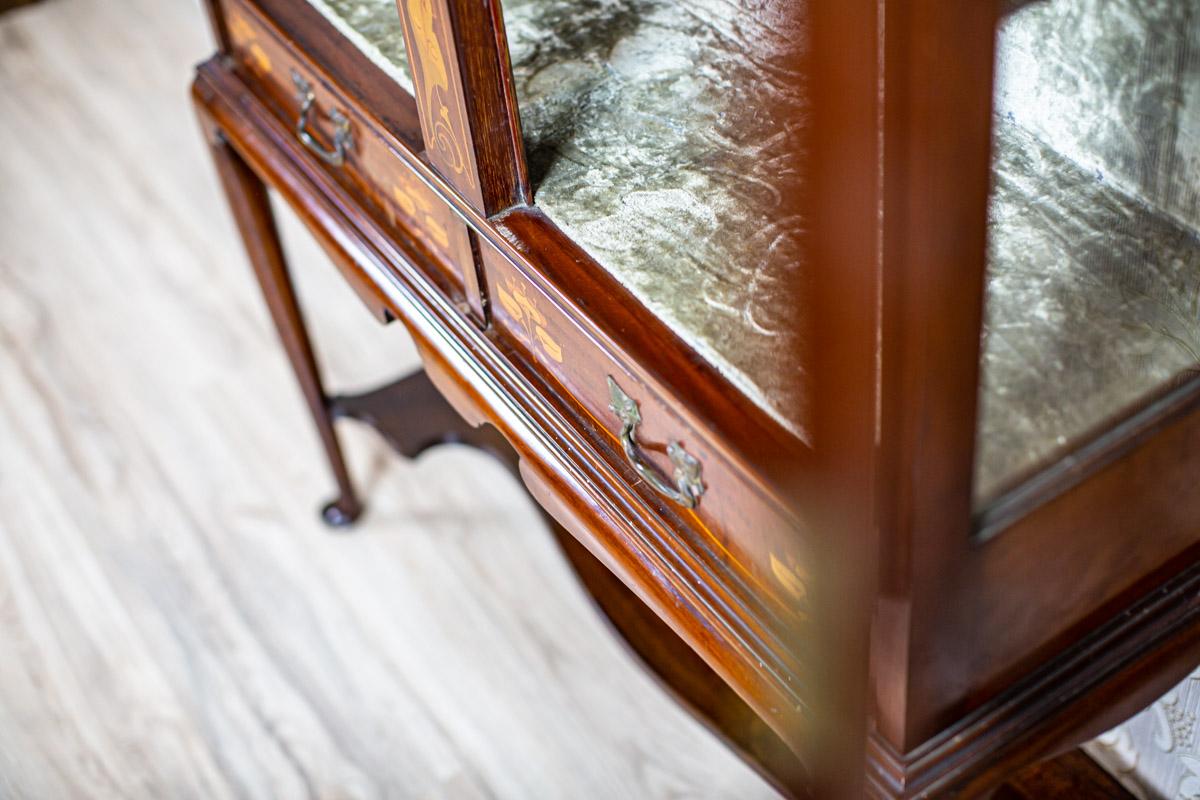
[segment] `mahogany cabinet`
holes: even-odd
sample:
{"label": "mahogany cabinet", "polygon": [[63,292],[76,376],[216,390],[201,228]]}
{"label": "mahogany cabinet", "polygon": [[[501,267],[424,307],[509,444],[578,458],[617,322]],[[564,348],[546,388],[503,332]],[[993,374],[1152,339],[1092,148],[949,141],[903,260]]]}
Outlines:
{"label": "mahogany cabinet", "polygon": [[[1196,543],[1200,535],[1200,379],[1200,17],[1187,1],[989,0],[659,2],[650,0],[208,0],[220,52],[199,68],[192,94],[248,251],[340,487],[325,520],[349,525],[362,509],[340,454],[334,422],[346,416],[372,425],[407,456],[443,441],[469,441],[507,460],[543,508],[571,563],[619,632],[675,692],[786,794],[902,796],[990,794],[1018,769],[1072,749],[1145,706],[1198,664]],[[268,186],[296,209],[369,310],[383,323],[398,321],[419,344],[425,371],[364,395],[333,395],[323,387],[270,215]]]}

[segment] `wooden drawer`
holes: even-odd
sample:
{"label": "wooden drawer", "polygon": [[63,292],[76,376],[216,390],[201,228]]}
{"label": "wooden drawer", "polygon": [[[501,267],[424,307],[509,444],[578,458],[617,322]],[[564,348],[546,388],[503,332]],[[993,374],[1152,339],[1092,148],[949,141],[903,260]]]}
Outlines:
{"label": "wooden drawer", "polygon": [[[396,155],[378,121],[350,99],[350,93],[338,87],[336,79],[320,65],[323,53],[295,47],[276,23],[251,3],[240,0],[224,0],[225,18],[232,55],[240,71],[289,126],[297,127],[306,90],[315,97],[305,130],[312,136],[311,150],[334,154],[338,115],[344,117],[350,134],[342,162],[328,167],[370,205],[371,210],[393,228],[401,227],[424,246],[455,290],[465,297],[476,282],[463,271],[474,263],[466,227]],[[354,45],[342,41],[339,53],[330,54],[331,62]]]}
{"label": "wooden drawer", "polygon": [[[800,524],[760,482],[755,473],[741,466],[717,436],[687,416],[688,403],[649,375],[630,354],[603,333],[585,309],[535,272],[526,273],[507,258],[485,246],[483,261],[493,327],[516,345],[550,378],[611,444],[610,459],[622,463],[631,483],[656,500],[660,508],[715,545],[721,561],[732,555],[769,593],[794,608],[803,608],[808,578],[804,565],[812,562],[802,550],[804,539],[799,534]],[[642,420],[635,431],[639,458],[673,489],[675,465],[667,456],[669,444],[675,442],[698,463],[703,491],[693,508],[666,496],[631,464],[620,438],[624,424],[615,412],[609,378],[637,407]],[[496,220],[501,230],[526,213],[538,217],[538,212],[517,211]]]}
{"label": "wooden drawer", "polygon": [[[231,52],[240,71],[288,125],[295,125],[303,102],[294,74],[307,83],[316,99],[311,133],[323,149],[333,147],[330,112],[337,109],[349,119],[353,143],[342,164],[328,169],[369,203],[383,223],[399,227],[422,243],[468,303],[487,297],[488,320],[497,333],[521,349],[538,370],[609,445],[607,458],[622,467],[630,482],[653,501],[687,538],[689,549],[707,549],[709,562],[735,561],[758,587],[794,610],[806,594],[806,557],[798,522],[764,484],[760,474],[688,410],[694,404],[648,372],[639,356],[602,332],[611,321],[593,319],[578,297],[585,292],[574,284],[569,297],[541,270],[561,234],[545,239],[538,230],[509,235],[502,215],[488,222],[518,247],[529,263],[520,268],[480,237],[480,263],[486,286],[478,288],[470,235],[461,218],[427,188],[394,151],[388,135],[412,145],[418,131],[381,131],[378,115],[379,97],[360,97],[348,84],[364,67],[337,69],[353,45],[330,30],[330,41],[293,42],[286,32],[319,28],[324,23],[294,19],[312,12],[306,3],[289,4],[283,0],[223,0]],[[609,377],[637,404],[642,419],[636,431],[642,461],[671,485],[674,468],[666,453],[669,442],[677,442],[699,465],[703,493],[693,509],[658,494],[629,462],[619,440],[622,424],[610,408]],[[582,250],[570,252],[568,261],[591,261]],[[681,341],[662,342],[657,346],[687,350]],[[536,210],[508,214],[511,219],[527,214],[543,219]],[[407,104],[413,99],[394,85]]]}

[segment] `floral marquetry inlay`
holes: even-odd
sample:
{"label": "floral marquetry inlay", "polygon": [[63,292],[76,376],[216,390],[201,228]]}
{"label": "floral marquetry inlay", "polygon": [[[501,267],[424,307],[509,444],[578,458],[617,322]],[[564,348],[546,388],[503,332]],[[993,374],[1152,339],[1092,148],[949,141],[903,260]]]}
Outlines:
{"label": "floral marquetry inlay", "polygon": [[507,313],[520,327],[524,333],[527,344],[556,362],[563,363],[563,350],[548,330],[548,321],[545,315],[539,310],[537,298],[530,295],[526,286],[511,275],[505,276],[503,287],[497,284],[497,295],[500,304]]}
{"label": "floral marquetry inlay", "polygon": [[445,253],[450,247],[449,233],[437,216],[437,207],[426,191],[412,180],[406,177],[393,186],[393,199],[402,212],[410,220],[418,224],[417,233],[426,237]]}
{"label": "floral marquetry inlay", "polygon": [[444,0],[401,0],[405,25],[405,38],[416,86],[415,92],[425,144],[431,159],[447,176],[462,179],[461,189],[477,189],[477,182],[467,143],[470,136],[465,116],[463,94],[457,69]]}
{"label": "floral marquetry inlay", "polygon": [[772,553],[769,557],[772,573],[780,586],[795,600],[805,600],[807,596],[807,583],[808,577],[806,573],[790,559],[782,560]]}
{"label": "floral marquetry inlay", "polygon": [[271,73],[272,63],[262,46],[258,43],[255,29],[245,18],[237,14],[231,14],[228,18],[228,25],[230,36],[234,42],[245,49],[248,55],[248,62],[252,69],[259,75],[267,75]]}

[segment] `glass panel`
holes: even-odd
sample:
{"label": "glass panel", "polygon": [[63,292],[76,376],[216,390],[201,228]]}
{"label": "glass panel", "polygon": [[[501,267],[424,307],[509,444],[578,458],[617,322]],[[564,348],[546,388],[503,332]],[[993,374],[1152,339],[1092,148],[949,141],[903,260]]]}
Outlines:
{"label": "glass panel", "polygon": [[994,158],[976,494],[980,501],[1164,383],[1187,375],[1200,360],[1200,7],[1192,0],[1051,0],[1025,5],[1003,21],[998,40]]}
{"label": "glass panel", "polygon": [[798,369],[780,368],[778,353],[794,352],[795,312],[784,301],[789,273],[799,266],[799,222],[777,214],[781,199],[795,184],[803,99],[796,94],[797,77],[782,71],[803,38],[795,3],[784,0],[621,0],[599,3],[576,0],[505,0],[504,8],[536,204],[711,363],[785,424],[798,423]]}
{"label": "glass panel", "polygon": [[[1188,373],[1200,358],[1200,7],[1192,0],[1015,0],[999,32],[989,253],[975,493],[981,502],[1161,385]],[[803,45],[803,27],[784,0],[708,0],[684,4],[668,0],[503,0],[536,203],[732,381],[790,428],[802,431],[802,388],[796,371],[778,369],[772,357],[798,330],[796,309],[785,307],[776,288],[800,265],[799,221],[770,213],[799,182],[789,155],[797,150],[805,103],[777,66]],[[398,81],[409,84],[395,0],[309,0]]]}
{"label": "glass panel", "polygon": [[306,0],[314,7],[377,66],[409,92],[413,93],[412,77],[405,50],[402,27],[395,0]]}
{"label": "glass panel", "polygon": [[[781,367],[777,353],[793,351],[799,326],[785,288],[800,265],[799,221],[777,213],[799,182],[796,162],[806,101],[796,89],[798,77],[784,70],[803,43],[803,24],[793,0],[503,0],[503,10],[536,204],[705,358],[785,426],[800,434],[803,425],[799,367]],[[394,78],[411,91],[395,0],[308,0]]]}

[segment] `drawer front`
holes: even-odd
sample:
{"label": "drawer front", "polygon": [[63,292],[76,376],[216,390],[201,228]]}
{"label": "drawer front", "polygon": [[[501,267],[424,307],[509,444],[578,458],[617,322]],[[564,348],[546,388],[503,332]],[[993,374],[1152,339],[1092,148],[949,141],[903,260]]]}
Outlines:
{"label": "drawer front", "polygon": [[475,281],[465,282],[463,269],[474,265],[466,226],[403,164],[371,121],[356,110],[326,74],[292,48],[274,25],[258,9],[240,0],[228,0],[223,4],[233,59],[289,126],[295,127],[300,116],[303,95],[295,80],[297,75],[316,97],[306,129],[315,141],[310,146],[332,154],[336,149],[334,137],[337,127],[330,115],[343,114],[348,118],[351,143],[345,150],[344,163],[329,168],[373,209],[380,219],[421,241],[444,275],[463,294]]}
{"label": "drawer front", "polygon": [[[492,325],[561,387],[562,395],[587,415],[610,442],[615,458],[624,460],[629,482],[676,514],[723,556],[732,556],[761,588],[794,608],[805,598],[807,577],[794,520],[735,465],[714,435],[687,422],[677,409],[687,408],[685,399],[673,397],[640,374],[635,359],[602,338],[584,315],[551,289],[529,278],[483,241],[480,254]],[[300,54],[285,34],[250,0],[223,0],[232,54],[238,65],[289,126],[297,123],[302,103],[291,73],[295,72],[310,85],[316,103],[311,132],[322,149],[333,147],[329,112],[336,109],[349,116],[353,142],[341,166],[329,168],[380,214],[379,218],[419,239],[465,299],[479,298],[470,239],[465,225],[413,175],[370,121],[315,61]],[[668,444],[676,441],[698,462],[703,493],[693,509],[657,493],[650,485],[655,475],[671,488],[674,468],[666,453]],[[653,475],[648,479],[628,463],[620,439],[622,423],[610,408],[609,377],[639,408],[636,456]]]}
{"label": "drawer front", "polygon": [[[485,244],[483,261],[493,326],[561,387],[561,393],[589,417],[610,442],[616,458],[623,461],[631,483],[680,516],[688,527],[705,534],[722,551],[733,555],[762,587],[792,607],[803,608],[808,578],[802,565],[810,562],[798,549],[802,539],[797,534],[797,522],[748,480],[726,457],[712,436],[688,423],[675,409],[686,407],[682,399],[668,396],[639,375],[633,359],[602,339],[581,314],[572,313],[563,298],[554,299],[554,290],[527,276],[504,257]],[[624,424],[614,411],[609,378],[636,404],[642,420],[636,430],[636,457],[657,473],[657,478],[673,489],[675,465],[667,456],[669,442],[677,442],[699,465],[703,491],[693,509],[661,492],[630,463],[620,438]]]}

